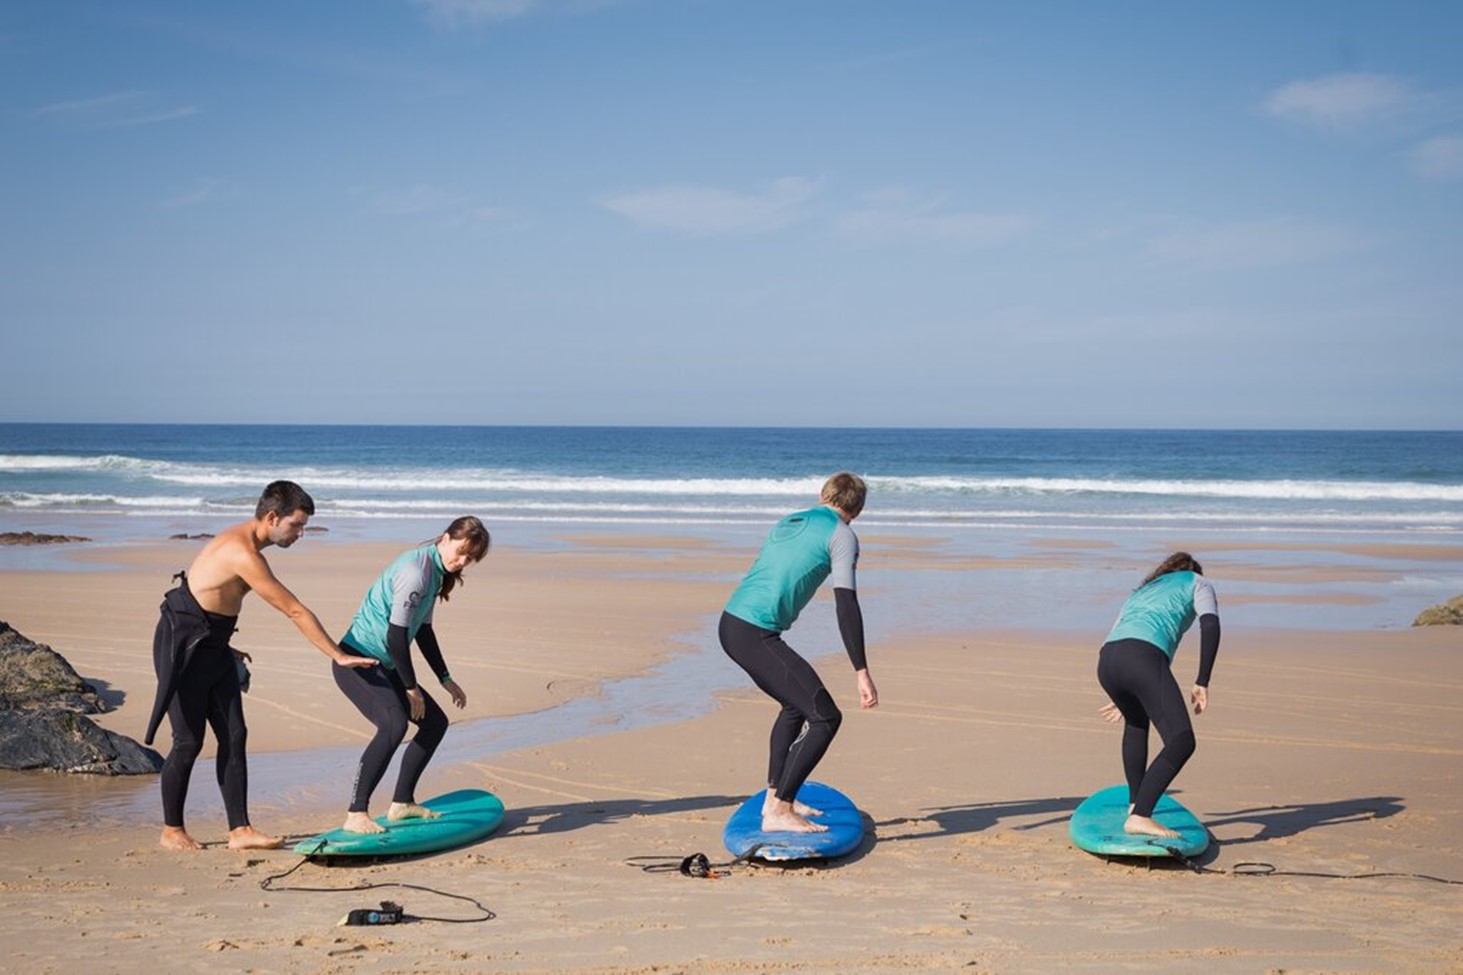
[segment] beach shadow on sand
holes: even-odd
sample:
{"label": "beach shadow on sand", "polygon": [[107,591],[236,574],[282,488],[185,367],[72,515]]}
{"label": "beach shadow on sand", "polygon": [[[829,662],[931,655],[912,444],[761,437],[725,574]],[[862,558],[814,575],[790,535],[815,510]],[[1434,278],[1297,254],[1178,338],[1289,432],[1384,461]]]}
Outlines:
{"label": "beach shadow on sand", "polygon": [[1086,796],[1067,796],[1005,801],[930,808],[921,810],[924,815],[917,817],[902,817],[874,824],[881,827],[891,827],[912,822],[933,821],[939,830],[912,835],[888,837],[880,841],[888,843],[981,832],[999,825],[1003,820],[1036,816],[1045,817],[1036,822],[1019,824],[1011,828],[1019,830],[1031,830],[1066,821]]}
{"label": "beach shadow on sand", "polygon": [[1393,796],[1376,796],[1323,802],[1274,805],[1214,813],[1204,817],[1205,824],[1212,832],[1215,828],[1239,824],[1250,824],[1259,828],[1251,836],[1223,840],[1224,844],[1230,847],[1269,841],[1292,836],[1322,827],[1390,818],[1406,809],[1401,798]]}
{"label": "beach shadow on sand", "polygon": [[746,796],[705,795],[652,800],[623,799],[513,808],[506,811],[502,828],[497,835],[503,839],[566,832],[590,826],[618,821],[634,816],[652,816],[725,809],[728,813],[745,800]]}
{"label": "beach shadow on sand", "polygon": [[108,681],[93,677],[82,677],[83,681],[90,686],[109,711],[117,710],[124,704],[127,698],[126,692],[113,687]]}

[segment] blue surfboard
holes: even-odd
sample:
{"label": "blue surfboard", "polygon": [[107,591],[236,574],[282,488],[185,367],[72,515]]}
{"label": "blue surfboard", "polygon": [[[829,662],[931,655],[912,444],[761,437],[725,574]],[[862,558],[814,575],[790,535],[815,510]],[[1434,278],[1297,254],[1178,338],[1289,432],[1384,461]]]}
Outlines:
{"label": "blue surfboard", "polygon": [[336,829],[301,841],[294,846],[294,852],[308,856],[392,856],[428,853],[458,847],[490,835],[500,824],[504,815],[504,805],[498,797],[486,791],[469,789],[456,791],[424,801],[422,805],[441,814],[438,818],[390,821],[383,815],[374,820],[385,828],[383,833],[365,834]]}
{"label": "blue surfboard", "polygon": [[1176,839],[1128,834],[1122,830],[1129,813],[1129,790],[1125,784],[1102,789],[1088,797],[1074,810],[1069,827],[1070,839],[1079,848],[1098,855],[1137,857],[1170,857],[1176,852],[1185,856],[1197,856],[1209,846],[1210,833],[1193,813],[1169,795],[1162,796],[1154,808],[1154,821],[1180,834]]}
{"label": "blue surfboard", "polygon": [[740,805],[727,822],[723,834],[724,845],[736,857],[750,856],[769,861],[835,858],[853,852],[861,844],[865,830],[863,816],[847,796],[827,785],[815,782],[806,782],[799,791],[797,800],[822,812],[812,821],[828,827],[827,832],[807,833],[784,831],[765,832],[761,827],[761,812],[766,790],[759,790]]}

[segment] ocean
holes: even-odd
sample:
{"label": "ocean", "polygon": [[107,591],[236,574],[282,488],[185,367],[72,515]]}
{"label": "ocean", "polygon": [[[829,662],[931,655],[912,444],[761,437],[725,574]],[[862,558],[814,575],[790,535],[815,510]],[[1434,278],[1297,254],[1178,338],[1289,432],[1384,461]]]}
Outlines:
{"label": "ocean", "polygon": [[[1452,546],[1463,542],[1463,432],[325,426],[0,424],[0,530],[86,535],[89,550],[209,532],[249,516],[262,485],[276,478],[294,479],[313,495],[318,509],[310,522],[330,539],[416,543],[462,513],[483,517],[499,546],[566,547],[588,534],[706,537],[754,552],[768,524],[786,512],[814,503],[825,475],[846,468],[867,477],[871,497],[856,526],[861,537],[928,537],[945,553],[1010,561],[1010,569],[970,575],[908,570],[889,582],[901,589],[874,626],[889,632],[985,625],[1092,628],[1132,582],[1132,564],[1178,548],[1275,548],[1290,567],[1309,561],[1392,573],[1385,582],[1340,581],[1321,590],[1331,606],[1319,613],[1306,599],[1317,587],[1226,582],[1223,592],[1244,598],[1236,622],[1265,626],[1360,628],[1406,626],[1419,610],[1463,591],[1463,565],[1435,557],[1419,562],[1380,559],[1334,549],[1364,545]],[[1113,557],[1088,561],[1079,585],[1030,562],[1035,547],[1056,540],[1103,546]],[[104,560],[75,561],[68,546],[0,546],[0,569],[105,568]]]}
{"label": "ocean", "polygon": [[638,526],[663,529],[760,524],[812,499],[826,474],[843,468],[865,475],[872,491],[861,527],[1016,533],[1034,530],[1252,534],[1400,535],[1415,539],[1456,540],[1463,531],[1463,432],[496,427],[0,424],[0,524],[46,525],[65,533],[88,525],[105,540],[154,539],[160,526],[192,531],[248,515],[262,485],[278,477],[296,480],[317,499],[316,523],[357,537],[393,534],[402,521],[438,522],[471,511],[493,524]]}

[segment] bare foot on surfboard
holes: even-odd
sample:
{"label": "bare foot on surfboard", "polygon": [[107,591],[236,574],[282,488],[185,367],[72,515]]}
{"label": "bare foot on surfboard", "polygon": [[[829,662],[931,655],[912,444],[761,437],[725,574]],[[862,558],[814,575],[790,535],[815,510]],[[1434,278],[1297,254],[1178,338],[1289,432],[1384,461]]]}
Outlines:
{"label": "bare foot on surfboard", "polygon": [[410,819],[435,819],[440,817],[440,813],[429,809],[416,803],[403,803],[393,802],[387,811],[387,818],[392,822]]}
{"label": "bare foot on surfboard", "polygon": [[175,851],[197,851],[204,848],[181,827],[174,827],[164,826],[158,843],[162,848]]}
{"label": "bare foot on surfboard", "polygon": [[280,848],[283,844],[283,839],[266,835],[251,826],[244,826],[229,831],[228,848],[233,850],[272,849]]}
{"label": "bare foot on surfboard", "polygon": [[1129,815],[1124,824],[1124,832],[1131,835],[1140,835],[1171,839],[1180,838],[1178,833],[1163,826],[1150,818],[1136,815]]}
{"label": "bare foot on surfboard", "polygon": [[[823,815],[823,811],[807,805],[795,799],[792,805],[792,811],[798,816],[805,818],[810,818]],[[773,810],[776,802],[775,793],[769,789],[764,800],[762,813],[765,818]]]}
{"label": "bare foot on surfboard", "polygon": [[342,829],[347,832],[362,834],[377,834],[385,832],[385,828],[373,820],[367,812],[349,812]]}
{"label": "bare foot on surfboard", "polygon": [[761,827],[764,832],[783,832],[816,833],[827,832],[828,826],[812,822],[795,812],[791,804],[777,799],[770,810],[764,809],[761,819]]}

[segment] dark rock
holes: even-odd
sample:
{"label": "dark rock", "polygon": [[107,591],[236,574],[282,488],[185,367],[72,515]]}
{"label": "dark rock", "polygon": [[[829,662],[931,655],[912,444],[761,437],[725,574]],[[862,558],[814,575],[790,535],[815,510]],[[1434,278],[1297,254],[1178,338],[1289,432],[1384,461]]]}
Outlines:
{"label": "dark rock", "polygon": [[85,715],[59,708],[0,711],[0,768],[15,770],[45,769],[68,772],[116,775],[157,773],[162,767],[162,755],[129,738],[101,728]]}
{"label": "dark rock", "polygon": [[194,534],[182,533],[178,533],[169,536],[169,540],[203,540],[210,539],[215,536],[211,533],[200,533]]}
{"label": "dark rock", "polygon": [[41,769],[108,774],[141,774],[158,772],[162,763],[161,755],[125,736],[103,729],[85,715],[106,711],[106,704],[94,688],[83,680],[63,657],[46,645],[34,643],[0,620],[0,768],[15,770]]}
{"label": "dark rock", "polygon": [[1444,625],[1463,625],[1463,594],[1438,605],[1429,608],[1420,613],[1414,621],[1413,626]]}
{"label": "dark rock", "polygon": [[39,534],[29,531],[22,532],[6,532],[0,533],[0,545],[35,545],[82,542],[91,542],[89,537],[51,534]]}
{"label": "dark rock", "polygon": [[17,632],[6,623],[0,620],[0,710],[56,707],[87,714],[105,711],[106,707],[93,688],[83,680],[64,658],[47,645],[35,643]]}

